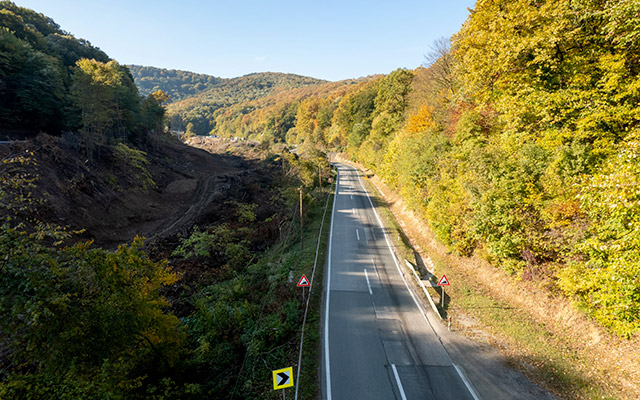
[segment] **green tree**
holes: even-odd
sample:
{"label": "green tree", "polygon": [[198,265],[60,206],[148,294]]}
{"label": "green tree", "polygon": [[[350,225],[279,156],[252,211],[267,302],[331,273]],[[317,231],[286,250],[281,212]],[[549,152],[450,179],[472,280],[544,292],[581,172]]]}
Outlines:
{"label": "green tree", "polygon": [[17,38],[5,28],[0,28],[0,60],[0,125],[8,126],[16,128],[40,130],[45,129],[60,130],[63,124],[64,91],[61,69],[54,58],[40,51],[36,50],[29,44]]}
{"label": "green tree", "polygon": [[147,98],[142,101],[141,108],[141,115],[143,128],[147,131],[161,132],[164,125],[165,109],[164,105],[170,101],[170,97],[161,90],[157,90],[148,96]]}
{"label": "green tree", "polygon": [[54,398],[68,399],[98,397],[119,397],[140,386],[144,376],[138,375],[140,371],[154,365],[165,370],[177,361],[182,336],[178,328],[178,319],[161,311],[167,304],[159,293],[161,287],[176,281],[176,275],[170,272],[165,264],[151,262],[141,250],[142,241],[138,239],[130,246],[122,246],[114,253],[99,249],[91,249],[87,243],[61,249],[48,247],[36,238],[49,233],[43,230],[31,235],[4,225],[0,230],[0,248],[4,257],[0,265],[0,309],[3,316],[0,326],[8,342],[14,367],[7,371],[0,383],[0,396],[4,398]]}
{"label": "green tree", "polygon": [[36,180],[26,169],[36,164],[24,155],[6,157],[0,164],[0,207],[2,211],[0,219],[0,311],[0,340],[3,344],[2,369],[0,376],[0,398],[41,399],[146,398],[146,388],[164,387],[165,378],[180,359],[184,338],[178,319],[166,311],[168,303],[160,293],[163,288],[176,282],[179,277],[170,270],[166,261],[153,262],[142,249],[143,240],[137,237],[131,245],[122,245],[115,251],[93,248],[89,242],[65,246],[72,234],[57,226],[38,222],[34,217],[42,204],[32,193]]}
{"label": "green tree", "polygon": [[194,126],[192,122],[189,122],[186,126],[186,130],[184,136],[186,138],[196,136],[196,132],[194,130]]}
{"label": "green tree", "polygon": [[135,131],[135,123],[139,114],[139,101],[137,95],[137,90],[127,69],[114,61],[103,63],[95,60],[81,59],[76,64],[73,76],[72,92],[77,106],[81,111],[83,129],[88,132],[112,136],[127,137],[129,133]]}

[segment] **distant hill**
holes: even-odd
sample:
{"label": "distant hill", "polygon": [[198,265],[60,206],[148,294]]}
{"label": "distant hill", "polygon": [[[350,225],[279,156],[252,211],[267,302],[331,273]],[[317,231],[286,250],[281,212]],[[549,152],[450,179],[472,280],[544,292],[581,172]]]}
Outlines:
{"label": "distant hill", "polygon": [[267,72],[265,73],[255,73],[232,79],[221,79],[211,87],[195,95],[169,105],[168,113],[171,118],[173,129],[185,130],[189,123],[193,124],[192,131],[202,135],[208,134],[214,127],[214,113],[219,109],[273,95],[304,87],[323,84],[327,81],[293,74]]}
{"label": "distant hill", "polygon": [[[343,97],[352,92],[356,91],[368,82],[377,79],[377,75],[370,77],[318,84],[287,90],[277,90],[270,95],[217,108],[205,118],[210,128],[209,134],[227,137],[237,136],[263,140],[296,142],[298,117],[315,111],[325,115],[325,120],[332,119],[330,115]],[[183,121],[179,115],[174,114],[171,121],[175,126]],[[321,123],[313,125],[324,125]]]}
{"label": "distant hill", "polygon": [[202,92],[226,80],[221,78],[209,75],[180,70],[160,68],[136,65],[127,65],[131,72],[140,94],[147,96],[157,90],[161,90],[170,96],[170,101],[175,102]]}

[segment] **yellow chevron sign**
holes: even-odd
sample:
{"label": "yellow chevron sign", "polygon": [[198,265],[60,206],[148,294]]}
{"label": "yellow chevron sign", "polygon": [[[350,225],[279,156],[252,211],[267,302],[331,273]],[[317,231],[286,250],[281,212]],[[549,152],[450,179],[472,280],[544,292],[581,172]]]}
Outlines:
{"label": "yellow chevron sign", "polygon": [[273,382],[274,390],[283,389],[294,385],[293,380],[293,375],[292,366],[287,368],[272,371],[273,378]]}

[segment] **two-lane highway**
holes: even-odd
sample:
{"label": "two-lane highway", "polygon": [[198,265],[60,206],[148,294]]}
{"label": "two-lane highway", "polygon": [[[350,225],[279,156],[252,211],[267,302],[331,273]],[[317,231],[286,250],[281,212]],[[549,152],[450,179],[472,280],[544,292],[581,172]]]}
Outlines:
{"label": "two-lane highway", "polygon": [[373,399],[387,400],[392,399],[479,400],[461,367],[455,365],[425,315],[424,311],[405,282],[385,231],[356,170],[346,164],[337,164],[338,178],[332,215],[325,287],[323,350],[323,398],[328,400]]}

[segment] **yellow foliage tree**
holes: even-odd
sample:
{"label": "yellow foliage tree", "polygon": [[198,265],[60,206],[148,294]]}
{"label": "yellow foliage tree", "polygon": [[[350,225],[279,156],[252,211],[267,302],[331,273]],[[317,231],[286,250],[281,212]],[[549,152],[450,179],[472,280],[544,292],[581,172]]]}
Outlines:
{"label": "yellow foliage tree", "polygon": [[413,133],[418,133],[435,127],[435,123],[433,117],[433,108],[429,105],[422,105],[416,114],[409,116],[406,128],[406,131]]}
{"label": "yellow foliage tree", "polygon": [[170,100],[170,96],[163,91],[159,89],[150,94],[150,98],[151,96],[158,104],[163,105],[169,102]]}

